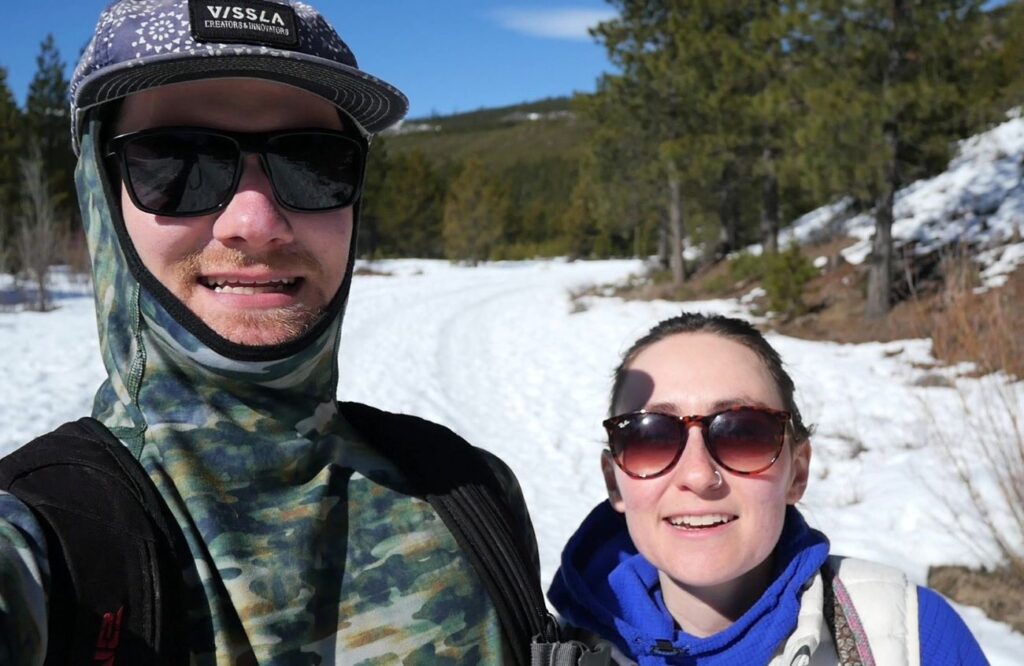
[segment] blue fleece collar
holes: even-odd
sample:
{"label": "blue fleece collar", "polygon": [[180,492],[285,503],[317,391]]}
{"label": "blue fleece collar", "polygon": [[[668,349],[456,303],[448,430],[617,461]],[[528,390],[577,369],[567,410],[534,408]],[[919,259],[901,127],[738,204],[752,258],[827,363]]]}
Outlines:
{"label": "blue fleece collar", "polygon": [[616,644],[618,648],[641,664],[706,664],[767,663],[778,647],[795,629],[803,585],[824,565],[830,546],[823,534],[808,527],[800,513],[793,507],[788,507],[783,531],[776,549],[776,577],[758,601],[728,629],[706,638],[697,638],[677,629],[662,600],[657,570],[639,554],[629,537],[624,518],[605,501],[590,513],[564,550],[561,566],[547,595],[566,622],[593,632]]}

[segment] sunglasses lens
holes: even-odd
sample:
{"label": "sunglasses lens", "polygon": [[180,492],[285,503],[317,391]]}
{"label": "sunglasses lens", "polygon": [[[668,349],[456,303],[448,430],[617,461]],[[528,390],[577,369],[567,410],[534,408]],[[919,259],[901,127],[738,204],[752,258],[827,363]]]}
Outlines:
{"label": "sunglasses lens", "polygon": [[780,453],[783,442],[786,421],[780,419],[777,415],[754,409],[740,409],[721,413],[712,421],[708,431],[709,445],[720,464],[733,472],[750,473],[762,471],[770,466]]}
{"label": "sunglasses lens", "polygon": [[623,416],[608,425],[609,439],[609,446],[617,462],[624,471],[636,477],[651,477],[662,473],[672,466],[682,449],[684,435],[678,422],[671,417],[655,413]]}
{"label": "sunglasses lens", "polygon": [[236,145],[228,137],[194,132],[167,132],[139,136],[126,143],[123,149],[126,180],[140,206],[156,214],[172,216],[191,215],[215,209],[230,195],[235,176],[239,153]]}
{"label": "sunglasses lens", "polygon": [[296,133],[275,137],[268,142],[266,155],[272,182],[277,195],[286,206],[301,211],[318,211],[335,209],[351,205],[356,199],[363,170],[363,150],[356,142],[343,136],[319,133]]}

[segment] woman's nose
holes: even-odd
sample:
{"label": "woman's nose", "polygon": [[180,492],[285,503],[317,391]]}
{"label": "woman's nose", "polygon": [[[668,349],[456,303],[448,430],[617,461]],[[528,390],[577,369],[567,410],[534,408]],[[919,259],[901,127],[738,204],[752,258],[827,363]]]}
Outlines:
{"label": "woman's nose", "polygon": [[711,490],[717,489],[720,484],[718,467],[708,451],[704,440],[702,428],[699,424],[694,424],[687,430],[687,440],[682,453],[673,471],[673,482],[678,486],[692,491],[699,494],[703,494]]}

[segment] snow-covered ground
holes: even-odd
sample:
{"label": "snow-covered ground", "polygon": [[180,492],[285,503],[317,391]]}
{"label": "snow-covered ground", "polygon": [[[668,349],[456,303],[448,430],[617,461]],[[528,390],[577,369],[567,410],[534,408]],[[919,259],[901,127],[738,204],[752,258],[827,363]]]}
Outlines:
{"label": "snow-covered ground", "polygon": [[[391,275],[356,277],[342,340],[340,397],[368,402],[387,409],[414,413],[442,422],[505,459],[521,480],[538,535],[545,585],[554,573],[562,545],[590,508],[605,497],[598,462],[611,373],[623,351],[654,323],[685,308],[743,315],[744,307],[732,300],[697,303],[632,302],[590,296],[574,304],[568,291],[589,284],[615,282],[640,269],[634,261],[498,263],[470,269],[433,261],[403,260],[376,263],[372,266]],[[816,424],[812,483],[801,507],[811,522],[830,535],[835,552],[875,559],[903,568],[915,581],[923,583],[930,564],[991,564],[990,556],[976,552],[977,536],[954,529],[954,514],[942,499],[959,497],[960,488],[952,478],[949,449],[971,453],[980,440],[966,411],[981,416],[994,401],[993,382],[960,377],[956,369],[929,368],[930,346],[924,339],[881,344],[843,345],[770,336],[791,369],[806,420]],[[0,420],[0,452],[8,451],[28,438],[89,411],[92,393],[102,377],[90,296],[66,297],[54,313],[0,313]],[[959,608],[994,664],[1020,664],[1024,636],[988,619],[976,608]],[[1024,387],[1016,385],[1007,394],[1024,414]],[[958,511],[970,530],[972,508]],[[990,488],[982,470],[977,470],[984,488]]]}
{"label": "snow-covered ground", "polygon": [[[958,244],[969,245],[982,272],[983,285],[990,287],[1000,286],[1017,265],[1024,263],[1024,122],[1021,108],[1008,114],[1008,120],[987,131],[959,142],[955,155],[945,171],[931,178],[919,180],[901,189],[896,196],[892,234],[895,244],[915,242],[919,254]],[[792,241],[804,244],[829,237],[845,235],[857,238],[857,242],[842,252],[844,258],[852,264],[861,264],[870,252],[875,220],[870,213],[850,215],[850,200],[842,200],[810,212],[795,221],[779,234],[782,246]],[[751,251],[759,254],[761,246],[752,246]]]}

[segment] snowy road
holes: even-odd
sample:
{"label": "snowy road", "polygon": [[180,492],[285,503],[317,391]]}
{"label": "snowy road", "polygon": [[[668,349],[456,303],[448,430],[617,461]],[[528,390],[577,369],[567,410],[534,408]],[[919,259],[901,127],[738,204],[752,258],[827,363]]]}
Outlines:
{"label": "snowy road", "polygon": [[[611,374],[623,349],[657,321],[680,311],[680,304],[587,298],[580,309],[569,300],[569,291],[589,284],[615,282],[640,268],[637,262],[532,262],[461,268],[443,262],[401,261],[373,264],[390,275],[358,277],[355,281],[342,338],[340,397],[435,419],[505,459],[520,478],[538,534],[545,585],[553,574],[562,545],[585,514],[605,496],[598,461]],[[941,444],[962,438],[966,422],[958,414],[960,398],[984,400],[979,382],[956,380],[961,389],[918,387],[921,376],[952,371],[927,369],[929,345],[924,341],[848,346],[772,337],[793,373],[805,420],[817,424],[811,485],[802,508],[812,524],[825,527],[837,552],[876,559],[905,569],[916,582],[924,582],[929,564],[986,564],[961,534],[948,528],[949,514],[936,495],[954,495],[943,476],[949,466]],[[0,453],[36,434],[89,411],[92,393],[102,377],[90,298],[62,300],[62,309],[50,314],[0,314],[0,372],[6,380],[0,390]],[[986,619],[978,609],[960,608],[994,664],[1015,664],[1024,650],[1024,636]],[[687,305],[695,309],[741,314],[737,304],[719,301]],[[950,439],[934,439],[936,429]]]}

